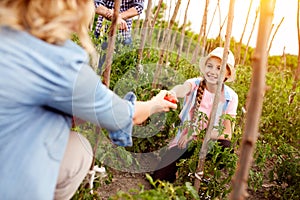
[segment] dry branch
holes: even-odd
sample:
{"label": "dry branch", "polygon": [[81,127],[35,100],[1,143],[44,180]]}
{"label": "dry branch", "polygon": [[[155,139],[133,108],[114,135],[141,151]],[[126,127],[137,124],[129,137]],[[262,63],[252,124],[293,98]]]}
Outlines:
{"label": "dry branch", "polygon": [[270,50],[272,46],[273,41],[277,32],[278,32],[278,30],[282,23],[284,19],[284,17],[283,17],[280,22],[276,28],[276,29],[273,35],[269,45],[268,52],[267,50],[268,56],[270,51]]}

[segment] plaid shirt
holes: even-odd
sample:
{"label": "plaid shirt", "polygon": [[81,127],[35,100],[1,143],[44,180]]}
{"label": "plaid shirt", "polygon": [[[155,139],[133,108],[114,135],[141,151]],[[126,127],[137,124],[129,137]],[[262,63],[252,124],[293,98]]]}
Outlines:
{"label": "plaid shirt", "polygon": [[[144,0],[121,0],[120,11],[119,10],[120,13],[124,12],[129,9],[133,7],[135,7],[139,15],[140,14],[141,14],[143,10],[144,6]],[[114,7],[114,1],[112,0],[94,0],[95,6],[96,8],[101,5],[106,7],[109,9],[113,9]],[[119,30],[123,37],[126,38],[130,38],[131,36],[132,18],[128,19],[126,21],[128,27],[128,31],[123,30]],[[95,31],[95,35],[100,35],[100,29],[101,29],[104,17],[100,15],[99,16],[97,20]],[[107,25],[105,28],[105,31],[107,31],[108,27]]]}

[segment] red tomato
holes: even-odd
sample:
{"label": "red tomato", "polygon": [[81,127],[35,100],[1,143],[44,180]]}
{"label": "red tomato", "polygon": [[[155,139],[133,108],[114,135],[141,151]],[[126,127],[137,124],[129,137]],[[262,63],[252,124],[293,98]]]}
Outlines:
{"label": "red tomato", "polygon": [[163,98],[166,100],[172,103],[177,104],[177,99],[173,96],[169,94],[168,94]]}

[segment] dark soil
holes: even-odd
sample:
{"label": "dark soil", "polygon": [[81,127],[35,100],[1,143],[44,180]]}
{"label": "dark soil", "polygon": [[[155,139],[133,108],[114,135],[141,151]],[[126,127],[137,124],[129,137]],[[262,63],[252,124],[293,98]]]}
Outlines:
{"label": "dark soil", "polygon": [[152,189],[151,188],[150,183],[146,179],[145,174],[137,174],[129,173],[125,172],[113,171],[113,177],[111,183],[107,184],[104,183],[98,190],[98,193],[102,200],[106,200],[110,197],[116,194],[120,191],[127,192],[128,192],[134,189],[140,190],[141,186],[142,187],[146,190]]}
{"label": "dark soil", "polygon": [[[146,190],[151,189],[151,185],[147,179],[145,173],[132,173],[117,171],[119,170],[110,169],[110,173],[112,176],[112,181],[107,184],[104,183],[99,187],[97,192],[101,200],[105,200],[121,191],[125,192],[129,192],[135,189],[137,189],[139,192],[142,186]],[[269,170],[264,171],[264,179],[262,188],[255,191],[248,189],[246,195],[248,200],[264,200],[275,199],[273,198],[269,198],[265,197],[266,192],[270,189],[271,183],[268,182],[269,178],[268,177]],[[148,157],[141,162],[145,164],[142,167],[145,172],[148,169],[153,169],[153,164],[157,158],[152,157],[150,158]],[[271,169],[274,164],[270,159],[266,164],[266,169]],[[256,170],[253,167],[252,170]]]}
{"label": "dark soil", "polygon": [[[143,187],[145,191],[151,189],[151,186],[149,182],[146,178],[145,174],[134,174],[125,172],[113,171],[113,177],[111,183],[107,184],[103,183],[103,185],[99,188],[98,189],[98,194],[101,199],[102,200],[108,200],[108,198],[112,196],[118,194],[116,193],[120,191],[127,192],[134,190],[132,189],[137,189],[138,191]],[[266,200],[270,199],[264,196],[264,194],[268,188],[267,184],[265,184],[262,189],[258,190],[259,191],[248,190],[248,196],[247,200]]]}

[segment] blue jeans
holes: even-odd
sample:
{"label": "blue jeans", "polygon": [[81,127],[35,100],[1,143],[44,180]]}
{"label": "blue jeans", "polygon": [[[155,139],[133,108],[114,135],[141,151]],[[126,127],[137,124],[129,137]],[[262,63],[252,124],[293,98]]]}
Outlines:
{"label": "blue jeans", "polygon": [[[102,67],[106,59],[106,50],[108,46],[108,43],[106,39],[101,45],[102,53],[100,55],[98,65],[98,69],[100,75],[102,72]],[[123,39],[121,43],[122,45],[131,47],[132,43],[132,38],[130,37]]]}

